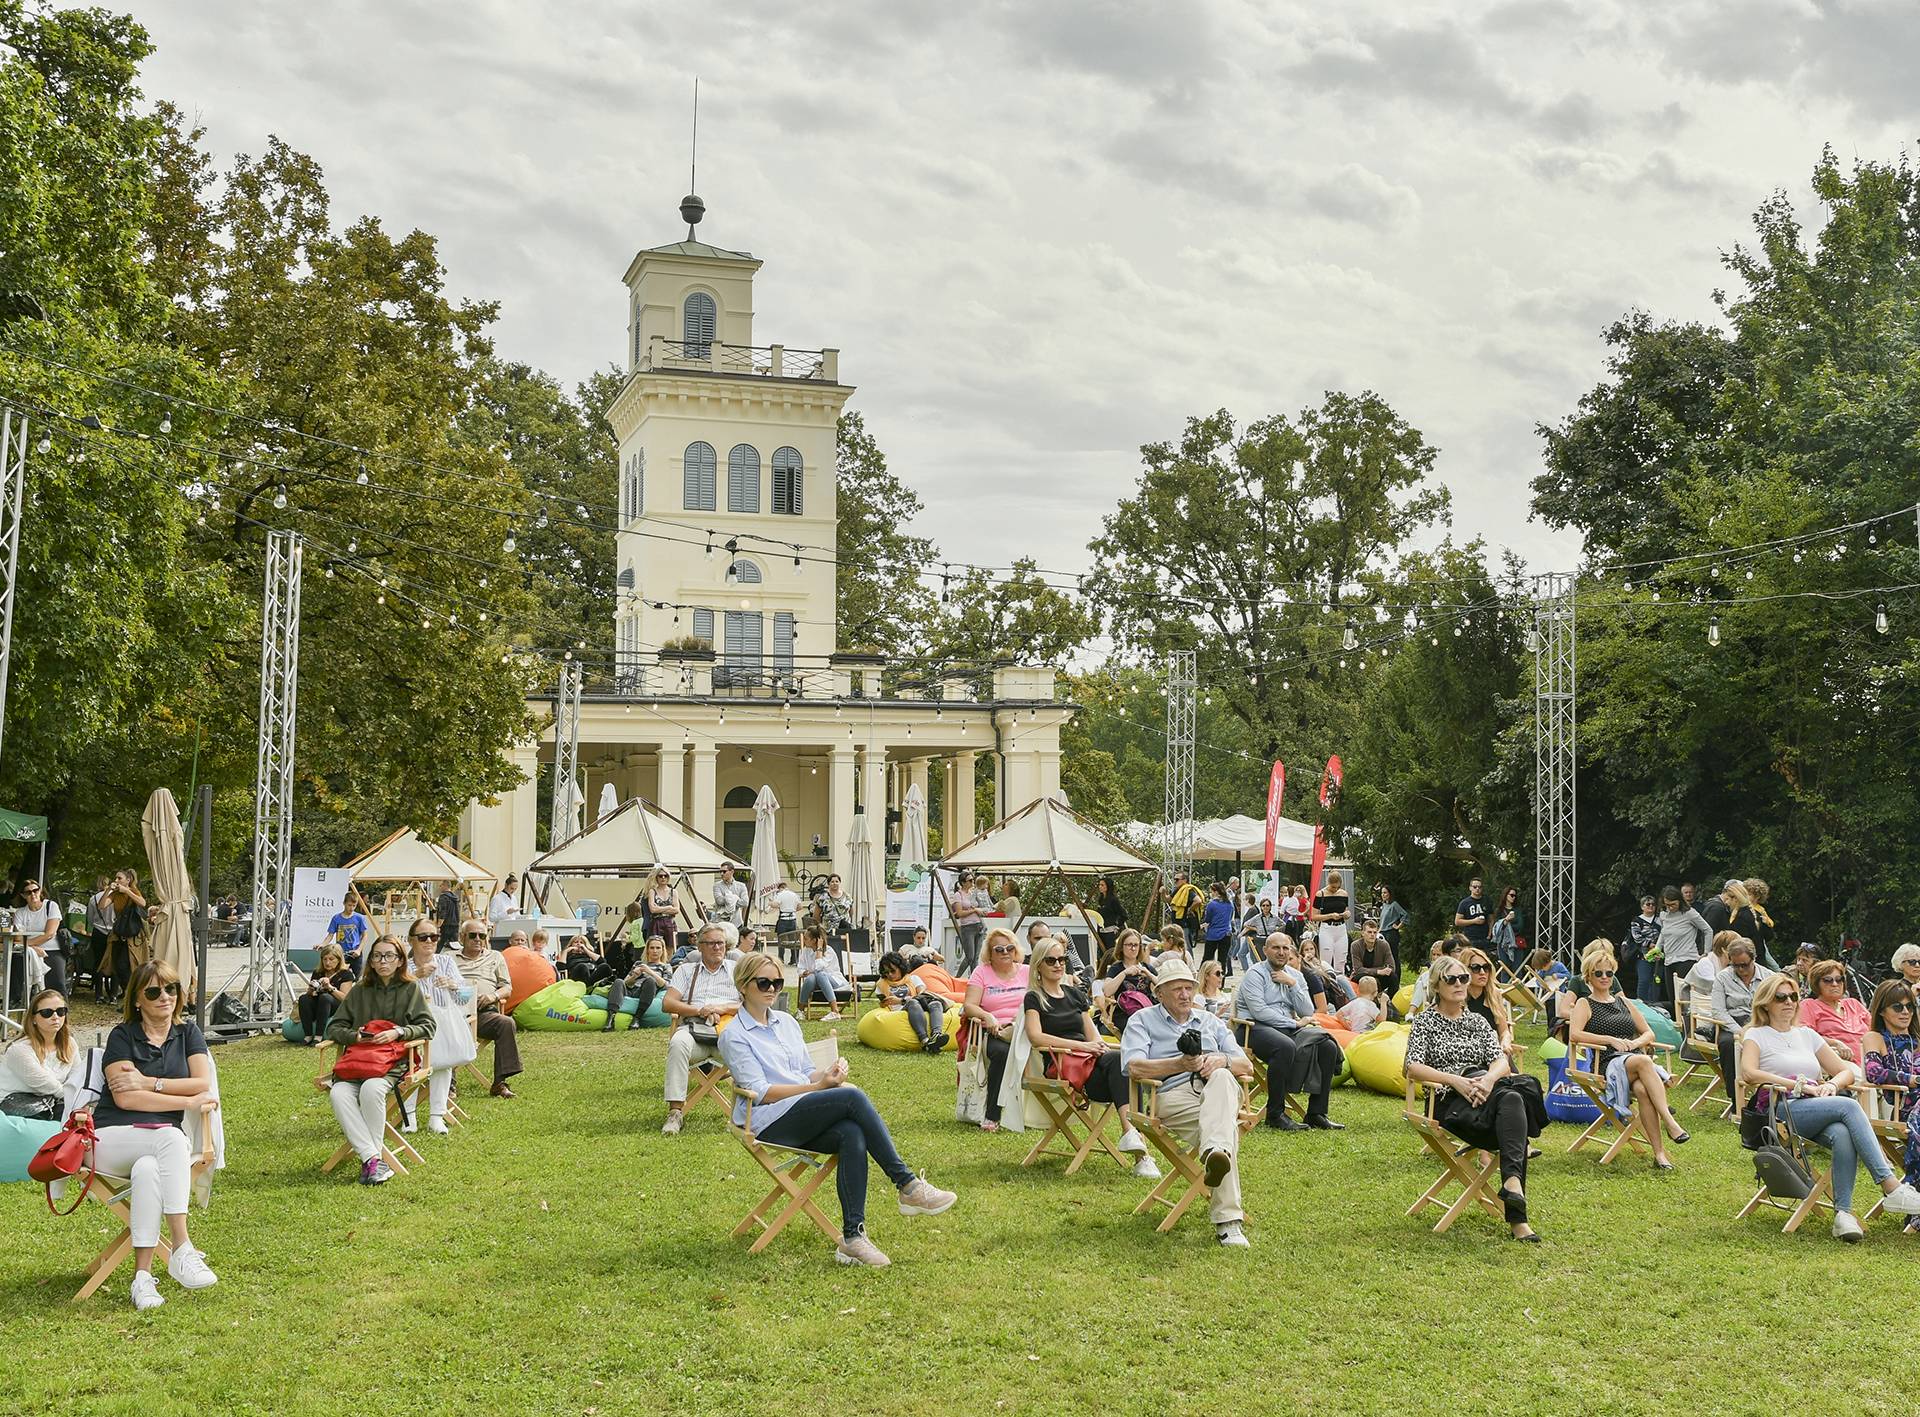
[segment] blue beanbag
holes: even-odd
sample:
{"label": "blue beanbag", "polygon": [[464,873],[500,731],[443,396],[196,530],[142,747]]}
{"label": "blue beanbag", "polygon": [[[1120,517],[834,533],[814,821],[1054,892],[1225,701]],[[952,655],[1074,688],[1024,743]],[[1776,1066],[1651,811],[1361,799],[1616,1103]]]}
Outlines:
{"label": "blue beanbag", "polygon": [[23,1118],[0,1113],[0,1182],[30,1180],[27,1169],[29,1162],[46,1140],[61,1130],[60,1122]]}

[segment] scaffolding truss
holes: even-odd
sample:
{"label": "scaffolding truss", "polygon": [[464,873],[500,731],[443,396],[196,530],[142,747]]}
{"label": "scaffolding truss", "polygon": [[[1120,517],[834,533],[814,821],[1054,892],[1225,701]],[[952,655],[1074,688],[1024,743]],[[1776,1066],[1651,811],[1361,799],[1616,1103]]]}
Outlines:
{"label": "scaffolding truss", "polygon": [[581,662],[569,659],[561,665],[556,695],[554,725],[555,736],[553,789],[549,839],[550,845],[556,845],[582,831],[581,813],[585,804],[578,766],[583,675]]}
{"label": "scaffolding truss", "polygon": [[252,890],[253,907],[247,979],[234,1000],[239,1013],[227,1015],[238,1028],[271,1026],[285,1017],[293,999],[286,977],[291,907],[293,790],[303,538],[297,533],[278,530],[268,532],[265,557]]}
{"label": "scaffolding truss", "polygon": [[1166,729],[1165,790],[1161,862],[1164,880],[1171,883],[1175,871],[1191,872],[1193,861],[1196,695],[1197,691],[1197,656],[1194,650],[1178,650],[1169,655],[1165,677]]}
{"label": "scaffolding truss", "polygon": [[1533,631],[1535,704],[1534,727],[1536,764],[1534,786],[1537,926],[1535,943],[1571,966],[1575,962],[1576,782],[1576,692],[1577,650],[1575,577],[1568,573],[1548,573],[1537,579]]}
{"label": "scaffolding truss", "polygon": [[17,569],[22,520],[25,508],[24,491],[28,438],[26,413],[10,407],[0,407],[0,744],[3,744]]}

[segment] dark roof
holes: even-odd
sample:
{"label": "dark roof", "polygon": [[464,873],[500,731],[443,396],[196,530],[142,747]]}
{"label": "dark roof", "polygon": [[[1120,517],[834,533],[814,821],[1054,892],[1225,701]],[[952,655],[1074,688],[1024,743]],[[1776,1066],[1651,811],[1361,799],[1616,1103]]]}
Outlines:
{"label": "dark roof", "polygon": [[728,250],[698,241],[681,241],[643,250],[641,254],[670,254],[727,259],[753,259],[749,252]]}

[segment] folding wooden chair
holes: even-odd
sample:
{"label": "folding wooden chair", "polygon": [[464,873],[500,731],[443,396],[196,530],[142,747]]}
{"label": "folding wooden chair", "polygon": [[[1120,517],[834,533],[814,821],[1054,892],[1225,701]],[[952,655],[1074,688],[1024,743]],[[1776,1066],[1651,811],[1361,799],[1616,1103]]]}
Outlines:
{"label": "folding wooden chair", "polygon": [[[1230,1024],[1234,1037],[1251,1064],[1253,1080],[1250,1085],[1243,1086],[1243,1104],[1241,1109],[1240,1126],[1243,1134],[1251,1132],[1264,1119],[1264,1107],[1259,1100],[1270,1092],[1270,1081],[1266,1064],[1249,1048],[1248,1039],[1253,1026],[1248,1020],[1232,1020]],[[1305,1099],[1298,1094],[1289,1094],[1285,1103],[1285,1110],[1297,1119],[1304,1121],[1306,1113]]]}
{"label": "folding wooden chair", "polygon": [[[1061,1057],[1067,1050],[1034,1047],[1030,1052],[1022,1083],[1025,1092],[1032,1094],[1050,1121],[1047,1130],[1033,1145],[1020,1165],[1028,1167],[1044,1155],[1068,1158],[1065,1174],[1073,1175],[1098,1148],[1129,1170],[1133,1165],[1106,1136],[1106,1127],[1117,1113],[1112,1103],[1093,1104],[1083,1093],[1046,1074],[1045,1061]],[[1060,1138],[1062,1149],[1049,1148],[1055,1137]]]}
{"label": "folding wooden chair", "polygon": [[1678,1026],[1683,1040],[1676,1059],[1687,1068],[1668,1085],[1671,1094],[1704,1075],[1706,1084],[1687,1109],[1695,1112],[1719,1092],[1723,1118],[1732,1111],[1731,1092],[1723,1075],[1716,1039],[1709,1024],[1701,1017],[1705,1006],[1699,998],[1691,998],[1679,1006]]}
{"label": "folding wooden chair", "polygon": [[[409,1046],[407,1071],[388,1095],[383,1134],[379,1141],[381,1158],[399,1175],[410,1174],[401,1159],[402,1153],[418,1165],[424,1160],[400,1128],[405,1118],[404,1107],[411,1104],[430,1076],[425,1045],[416,1043]],[[323,1174],[329,1173],[354,1154],[351,1143],[343,1141],[321,1168]],[[328,1095],[334,1080],[330,1067],[312,1080],[315,1091]],[[323,1044],[323,1055],[338,1044]]]}
{"label": "folding wooden chair", "polygon": [[[791,1221],[803,1214],[831,1241],[838,1244],[842,1231],[820,1210],[813,1196],[836,1173],[839,1155],[766,1143],[753,1136],[752,1111],[755,1099],[747,1091],[731,1087],[732,1099],[747,1103],[745,1122],[728,1127],[772,1183],[771,1188],[730,1233],[736,1239],[758,1228],[761,1232],[749,1247],[749,1253],[758,1253],[767,1247]],[[829,1067],[839,1056],[836,1032],[808,1046],[815,1067]]]}
{"label": "folding wooden chair", "polygon": [[[1866,1111],[1872,1128],[1885,1156],[1898,1175],[1904,1172],[1907,1127],[1903,1119],[1908,1087],[1898,1084],[1875,1084],[1862,1081],[1856,1088],[1856,1094]],[[1884,1196],[1880,1196],[1861,1217],[1864,1224],[1884,1212]],[[1901,1217],[1903,1227],[1907,1218]]]}
{"label": "folding wooden chair", "polygon": [[[466,1063],[460,1071],[470,1075],[483,1089],[490,1089],[492,1085],[492,1078],[478,1066],[485,1049],[492,1047],[492,1040],[482,1037],[478,1031],[478,1019],[476,1014],[469,1020],[473,1028],[476,1048],[476,1057]],[[460,1075],[457,1070],[456,1079]]]}
{"label": "folding wooden chair", "polygon": [[[1610,1163],[1626,1148],[1638,1153],[1649,1148],[1641,1129],[1646,1124],[1637,1101],[1626,1118],[1619,1117],[1607,1103],[1603,1056],[1608,1051],[1597,1045],[1578,1045],[1570,1048],[1567,1058],[1567,1076],[1597,1108],[1598,1114],[1568,1149],[1570,1155],[1586,1145],[1612,1136],[1600,1159],[1602,1165]],[[1580,1066],[1584,1055],[1586,1067]]]}
{"label": "folding wooden chair", "polygon": [[[86,1267],[87,1279],[73,1297],[74,1303],[87,1299],[132,1255],[133,1243],[131,1232],[131,1177],[95,1172],[89,1180],[86,1194],[88,1199],[105,1207],[118,1222],[118,1232]],[[201,1124],[201,1147],[190,1162],[191,1192],[203,1193],[215,1158],[210,1125]],[[170,1259],[173,1247],[163,1224],[155,1251],[157,1260],[163,1265]],[[103,1054],[104,1049],[91,1049],[88,1061],[90,1069],[98,1064],[95,1055]]]}
{"label": "folding wooden chair", "polygon": [[[1497,1155],[1462,1143],[1440,1125],[1434,1111],[1434,1093],[1423,1085],[1409,1079],[1406,1090],[1404,1118],[1442,1165],[1441,1173],[1405,1213],[1412,1217],[1431,1205],[1443,1207],[1443,1215],[1432,1229],[1441,1234],[1476,1204],[1504,1222],[1504,1207],[1489,1192],[1497,1177]],[[1462,1193],[1450,1203],[1445,1200],[1446,1191],[1457,1184]]]}
{"label": "folding wooden chair", "polygon": [[[1798,1154],[1812,1177],[1812,1185],[1804,1197],[1776,1194],[1764,1182],[1760,1183],[1754,1195],[1736,1214],[1736,1219],[1743,1219],[1762,1205],[1789,1213],[1782,1233],[1793,1233],[1816,1209],[1834,1210],[1831,1194],[1831,1163],[1821,1166],[1817,1164],[1812,1148],[1802,1139],[1796,1138],[1785,1110],[1776,1110],[1775,1119],[1783,1143]],[[1736,1078],[1735,1089],[1736,1116],[1745,1111],[1747,1087]]]}
{"label": "folding wooden chair", "polygon": [[[1158,1118],[1158,1101],[1163,1083],[1158,1080],[1131,1079],[1133,1119],[1136,1127],[1167,1163],[1168,1170],[1134,1209],[1136,1216],[1156,1206],[1168,1207],[1168,1213],[1156,1228],[1157,1233],[1169,1232],[1195,1201],[1211,1195],[1211,1189],[1206,1183],[1197,1148],[1191,1150],[1168,1131]],[[1247,1109],[1245,1083],[1241,1085],[1243,1117]]]}
{"label": "folding wooden chair", "polygon": [[1510,970],[1496,960],[1494,984],[1511,1006],[1522,1013],[1527,1023],[1544,1023],[1545,1013],[1542,988],[1537,976],[1524,962],[1516,969]]}

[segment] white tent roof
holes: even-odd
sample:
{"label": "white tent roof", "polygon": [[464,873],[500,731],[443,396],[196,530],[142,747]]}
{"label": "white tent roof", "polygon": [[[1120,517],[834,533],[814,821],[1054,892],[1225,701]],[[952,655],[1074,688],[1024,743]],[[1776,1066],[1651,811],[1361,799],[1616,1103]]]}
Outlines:
{"label": "white tent roof", "polygon": [[[1237,857],[1257,862],[1264,857],[1265,821],[1242,815],[1235,815],[1217,819],[1198,819],[1192,824],[1195,860],[1233,860]],[[1313,848],[1313,827],[1308,823],[1281,817],[1276,834],[1275,860],[1293,864],[1310,865]],[[1148,850],[1158,850],[1162,839],[1162,825],[1134,820],[1119,828],[1120,835]],[[1353,863],[1330,854],[1325,865],[1334,868],[1350,868]]]}
{"label": "white tent roof", "polygon": [[573,876],[612,877],[645,875],[659,864],[677,872],[717,872],[723,864],[745,865],[715,842],[643,798],[635,798],[529,864],[528,871]]}
{"label": "white tent roof", "polygon": [[464,883],[494,880],[493,874],[457,851],[422,839],[410,828],[395,831],[347,865],[352,880],[361,881]]}
{"label": "white tent roof", "polygon": [[1072,873],[1156,871],[1157,867],[1056,798],[1041,798],[1013,813],[946,856],[940,865],[950,869],[966,868],[1000,871],[1038,871],[1057,869]]}

